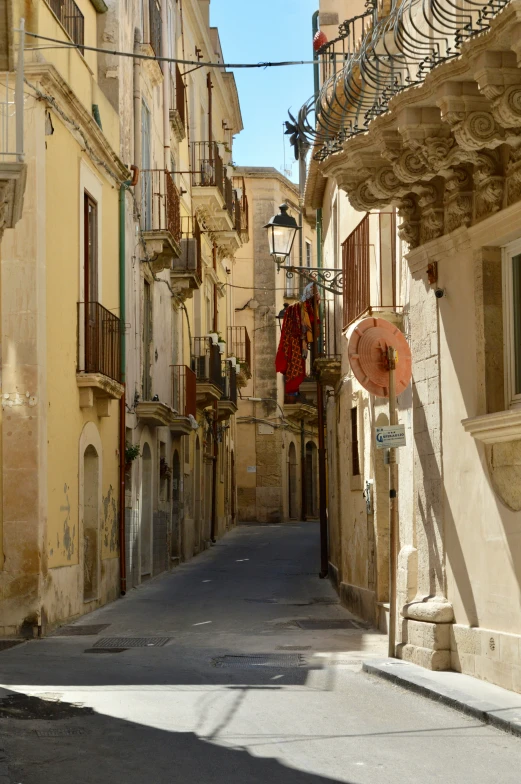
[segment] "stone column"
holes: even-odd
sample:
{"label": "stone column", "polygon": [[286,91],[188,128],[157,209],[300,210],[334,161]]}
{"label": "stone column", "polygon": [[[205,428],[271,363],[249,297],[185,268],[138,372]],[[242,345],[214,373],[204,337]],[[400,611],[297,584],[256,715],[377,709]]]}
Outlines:
{"label": "stone column", "polygon": [[[417,558],[408,558],[410,568],[416,571],[415,575],[409,575],[409,583],[416,582],[416,597],[403,606],[402,643],[398,647],[398,656],[426,667],[437,670],[450,668],[450,625],[454,617],[452,606],[446,598],[445,556],[443,508],[443,477],[441,431],[442,410],[440,388],[439,320],[438,301],[427,279],[427,265],[433,259],[423,247],[410,253],[408,259],[412,274],[410,293],[411,348],[413,363],[412,393],[413,397],[414,469],[413,516],[414,546]],[[406,553],[401,552],[401,561],[405,561]],[[404,549],[410,551],[410,543]]]}
{"label": "stone column", "polygon": [[0,599],[2,603],[1,631],[12,635],[20,630],[30,636],[37,634],[42,622],[40,608],[41,580],[46,573],[44,535],[47,510],[46,360],[46,338],[45,145],[45,105],[31,99],[26,106],[25,142],[27,169],[27,184],[22,218],[14,229],[6,229],[2,241],[0,271],[1,321],[1,394],[2,410],[1,429],[3,494],[1,499],[3,524],[2,546],[4,561],[0,571]]}

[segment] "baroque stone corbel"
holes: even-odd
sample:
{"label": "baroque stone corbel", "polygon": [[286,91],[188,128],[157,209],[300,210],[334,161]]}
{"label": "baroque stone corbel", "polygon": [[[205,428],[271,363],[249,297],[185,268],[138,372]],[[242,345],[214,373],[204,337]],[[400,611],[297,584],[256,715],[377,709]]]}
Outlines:
{"label": "baroque stone corbel", "polygon": [[477,156],[473,173],[473,179],[475,188],[474,205],[475,219],[480,220],[496,212],[502,208],[504,199],[504,189],[505,180],[502,174],[500,157],[498,151],[481,151]]}
{"label": "baroque stone corbel", "polygon": [[473,184],[471,172],[469,167],[461,166],[455,169],[452,175],[445,181],[445,196],[444,200],[445,210],[445,228],[447,234],[462,226],[468,226],[472,223],[473,207]]}
{"label": "baroque stone corbel", "polygon": [[443,234],[444,228],[443,187],[443,181],[438,179],[428,183],[423,183],[417,191],[418,197],[418,205],[421,212],[420,235],[420,240],[422,244],[431,240],[439,237]]}
{"label": "baroque stone corbel", "polygon": [[411,193],[397,201],[398,215],[402,219],[402,223],[398,226],[398,233],[401,240],[407,243],[411,251],[420,245],[420,216],[418,206],[418,198],[416,194]]}

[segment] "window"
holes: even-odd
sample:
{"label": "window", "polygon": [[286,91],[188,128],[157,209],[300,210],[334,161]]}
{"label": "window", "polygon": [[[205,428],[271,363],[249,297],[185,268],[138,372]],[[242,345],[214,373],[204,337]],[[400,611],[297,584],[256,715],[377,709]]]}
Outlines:
{"label": "window", "polygon": [[152,296],[151,287],[149,283],[145,280],[144,286],[143,321],[143,400],[150,400],[152,396],[151,363],[152,331]]}
{"label": "window", "polygon": [[506,402],[507,408],[521,408],[521,241],[517,241],[503,250],[503,299],[506,384]]}
{"label": "window", "polygon": [[306,240],[306,258],[305,262],[308,269],[312,267],[312,244],[310,241]]}
{"label": "window", "polygon": [[358,408],[354,406],[351,410],[351,438],[352,460],[352,476],[360,476],[359,446],[358,441]]}
{"label": "window", "polygon": [[84,54],[83,43],[84,45],[84,17],[74,0],[47,0],[49,6],[73,42],[78,45],[82,54]]}
{"label": "window", "polygon": [[91,303],[98,301],[98,206],[95,200],[85,191],[84,197],[84,293],[86,302]]}

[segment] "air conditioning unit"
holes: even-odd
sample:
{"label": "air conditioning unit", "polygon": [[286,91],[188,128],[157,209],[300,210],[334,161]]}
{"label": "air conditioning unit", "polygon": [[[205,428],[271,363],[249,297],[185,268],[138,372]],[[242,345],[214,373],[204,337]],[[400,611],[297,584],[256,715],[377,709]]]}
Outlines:
{"label": "air conditioning unit", "polygon": [[173,258],[172,270],[179,270],[183,271],[187,270],[197,272],[198,263],[197,242],[195,238],[182,238],[180,245],[181,252],[179,258]]}

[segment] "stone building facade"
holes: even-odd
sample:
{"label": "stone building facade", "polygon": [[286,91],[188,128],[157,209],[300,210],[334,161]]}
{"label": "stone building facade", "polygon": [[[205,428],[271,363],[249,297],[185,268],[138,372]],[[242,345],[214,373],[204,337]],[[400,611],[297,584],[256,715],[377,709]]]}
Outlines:
{"label": "stone building facade", "polygon": [[[284,202],[290,206],[290,213],[298,219],[299,207],[299,189],[275,169],[252,167],[238,167],[235,173],[245,180],[250,205],[251,223],[249,239],[237,253],[235,263],[235,322],[247,330],[251,343],[251,377],[241,392],[237,417],[237,442],[241,457],[237,477],[239,519],[243,521],[274,522],[318,517],[317,427],[316,382],[308,378],[301,387],[301,393],[297,401],[289,401],[284,394],[284,378],[275,371],[275,358],[279,341],[281,320],[277,318],[283,309],[283,305],[298,302],[303,285],[298,276],[287,278],[283,270],[279,274],[269,252],[267,233],[264,227]],[[304,265],[314,266],[316,242],[314,225],[305,218],[302,241]],[[300,244],[297,238],[293,246],[291,263],[300,266]]]}
{"label": "stone building facade", "polygon": [[[335,74],[327,70],[328,44],[320,53],[323,65],[320,99],[328,93],[335,98],[320,105],[322,128],[329,121],[329,139],[317,138],[307,186],[307,207],[324,210],[325,240],[342,247],[366,214],[396,212],[399,226],[393,265],[393,314],[410,343],[413,362],[412,385],[399,397],[399,418],[406,426],[408,446],[400,449],[397,655],[432,669],[455,669],[521,692],[521,626],[519,542],[521,519],[519,460],[519,263],[519,127],[519,3],[513,0],[482,12],[471,4],[464,36],[451,15],[446,15],[447,32],[435,59],[414,62],[412,45],[403,59],[411,88],[397,78],[386,83],[384,65],[377,80],[370,81],[370,69],[380,50],[365,47],[366,35],[376,42],[388,29],[420,47],[432,52],[439,43],[427,20],[421,29],[408,24],[407,9],[376,3],[369,10],[361,42]],[[330,554],[333,575],[353,588],[344,588],[345,603],[384,626],[387,612],[385,517],[378,523],[378,481],[385,489],[386,471],[373,447],[374,426],[385,413],[385,404],[361,392],[366,410],[360,425],[369,458],[360,474],[371,483],[372,505],[358,488],[358,497],[334,495],[343,482],[331,482],[331,475],[345,476],[343,456],[353,452],[353,432],[340,401],[358,395],[342,345],[342,374],[329,399],[328,425],[330,470]],[[336,124],[333,102],[342,102],[360,75],[367,89],[357,92],[361,102],[346,106],[343,129]],[[333,239],[334,223],[326,215],[336,197],[344,214],[339,236]],[[344,271],[355,263],[354,255],[345,250]],[[346,321],[336,326],[340,334],[349,337]],[[346,21],[341,32],[352,31],[355,21]],[[372,290],[365,315],[376,305]],[[344,550],[350,552],[355,563],[346,563]],[[420,3],[410,13],[422,12]]]}

